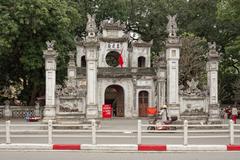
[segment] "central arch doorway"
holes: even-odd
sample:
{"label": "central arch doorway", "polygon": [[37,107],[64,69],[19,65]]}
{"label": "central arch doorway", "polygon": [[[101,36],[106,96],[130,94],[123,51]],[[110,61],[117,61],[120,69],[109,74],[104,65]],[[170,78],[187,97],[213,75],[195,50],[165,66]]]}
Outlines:
{"label": "central arch doorway", "polygon": [[105,104],[111,104],[112,106],[112,110],[113,114],[112,112],[113,117],[124,117],[124,92],[122,87],[118,85],[111,85],[107,87],[105,91]]}

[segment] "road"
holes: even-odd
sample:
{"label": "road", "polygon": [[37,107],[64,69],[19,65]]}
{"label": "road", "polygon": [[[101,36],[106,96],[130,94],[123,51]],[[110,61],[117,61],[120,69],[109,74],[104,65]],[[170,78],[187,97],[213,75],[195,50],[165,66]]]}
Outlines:
{"label": "road", "polygon": [[130,153],[121,152],[121,153],[117,152],[113,153],[101,152],[95,152],[73,151],[0,151],[0,154],[1,160],[54,160],[52,159],[59,160],[227,160],[235,160],[239,159],[240,155],[240,152],[173,152],[160,152],[162,153],[156,152],[152,152],[138,153],[134,152]]}

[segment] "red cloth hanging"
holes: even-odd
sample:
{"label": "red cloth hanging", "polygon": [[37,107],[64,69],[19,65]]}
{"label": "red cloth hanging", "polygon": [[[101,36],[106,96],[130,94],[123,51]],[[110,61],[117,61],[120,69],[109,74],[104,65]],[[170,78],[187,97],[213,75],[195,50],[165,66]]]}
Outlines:
{"label": "red cloth hanging", "polygon": [[123,59],[122,54],[123,48],[119,56],[118,61],[118,62],[122,69],[123,65]]}

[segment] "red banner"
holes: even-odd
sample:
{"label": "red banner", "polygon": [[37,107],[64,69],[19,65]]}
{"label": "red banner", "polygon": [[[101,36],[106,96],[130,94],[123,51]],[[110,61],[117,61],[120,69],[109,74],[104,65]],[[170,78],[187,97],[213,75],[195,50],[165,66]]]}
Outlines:
{"label": "red banner", "polygon": [[102,105],[102,118],[112,118],[112,108],[111,104],[106,104]]}

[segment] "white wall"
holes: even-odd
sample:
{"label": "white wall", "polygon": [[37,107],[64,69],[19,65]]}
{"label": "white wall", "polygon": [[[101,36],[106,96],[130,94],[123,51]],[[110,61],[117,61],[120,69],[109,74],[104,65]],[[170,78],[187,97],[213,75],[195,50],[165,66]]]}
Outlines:
{"label": "white wall", "polygon": [[133,50],[131,54],[131,66],[134,67],[138,67],[138,57],[145,57],[145,65],[146,67],[150,67],[151,66],[150,55],[150,48],[148,47],[133,47]]}

